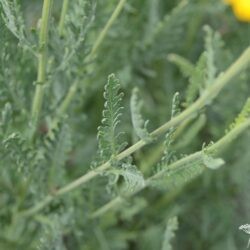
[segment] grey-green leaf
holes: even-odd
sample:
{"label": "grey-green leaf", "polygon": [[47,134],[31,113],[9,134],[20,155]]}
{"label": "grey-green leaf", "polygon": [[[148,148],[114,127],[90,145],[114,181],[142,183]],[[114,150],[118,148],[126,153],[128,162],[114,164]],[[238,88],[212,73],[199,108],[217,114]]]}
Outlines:
{"label": "grey-green leaf", "polygon": [[162,247],[161,249],[164,250],[171,250],[173,249],[171,243],[172,240],[175,236],[175,232],[178,228],[178,222],[177,217],[173,217],[168,220],[164,235],[164,237]]}
{"label": "grey-green leaf", "polygon": [[147,129],[147,125],[149,121],[144,121],[141,114],[142,102],[139,98],[139,90],[138,88],[134,88],[132,92],[132,94],[130,102],[131,115],[133,127],[137,136],[142,140],[146,142],[148,142],[152,141],[152,138],[150,134]]}
{"label": "grey-green leaf", "polygon": [[206,154],[204,154],[203,158],[203,162],[206,167],[210,169],[215,170],[219,168],[226,163],[225,162],[223,159],[219,158],[213,158],[213,157]]}

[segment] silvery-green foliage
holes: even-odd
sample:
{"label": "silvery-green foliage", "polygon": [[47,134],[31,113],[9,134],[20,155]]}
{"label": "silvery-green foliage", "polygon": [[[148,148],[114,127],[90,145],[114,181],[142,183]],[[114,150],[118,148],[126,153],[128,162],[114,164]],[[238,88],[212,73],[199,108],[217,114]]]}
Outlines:
{"label": "silvery-green foliage", "polygon": [[65,166],[67,162],[70,152],[72,149],[72,145],[71,130],[68,124],[58,124],[57,128],[54,128],[49,135],[45,138],[45,144],[46,150],[45,148],[46,156],[46,164],[48,164],[48,174],[47,178],[46,178],[49,183],[55,185],[55,183],[61,184],[64,179],[65,173]]}
{"label": "silvery-green foliage", "polygon": [[194,69],[194,70],[190,76],[189,83],[186,93],[186,100],[185,105],[188,106],[192,104],[202,91],[202,86],[205,81],[206,77],[206,59],[204,54],[202,54],[199,59]]}
{"label": "silvery-green foliage", "polygon": [[164,234],[164,239],[162,245],[162,250],[173,250],[173,248],[171,242],[175,236],[175,232],[178,228],[178,222],[177,217],[171,217],[167,222],[166,228]]}
{"label": "silvery-green foliage", "polygon": [[122,175],[125,181],[125,187],[124,192],[127,193],[133,192],[137,190],[139,190],[145,186],[145,182],[144,178],[142,174],[137,168],[136,166],[129,164],[123,163],[125,164],[122,164],[120,175]]}
{"label": "silvery-green foliage", "polygon": [[[247,39],[248,26],[235,20],[230,10],[219,1],[186,0],[182,1],[148,0],[144,3],[140,0],[126,1],[121,11],[107,31],[95,54],[90,56],[93,46],[109,21],[119,1],[85,0],[69,1],[64,22],[63,32],[59,34],[58,27],[63,1],[53,1],[49,23],[44,98],[34,137],[29,138],[32,105],[34,97],[38,72],[39,36],[43,1],[17,0],[0,0],[0,231],[0,250],[67,250],[71,249],[78,250],[98,249],[105,250],[144,249],[184,249],[188,247],[195,250],[208,248],[214,250],[243,248],[246,244],[244,236],[235,233],[239,225],[247,223],[249,208],[247,204],[249,193],[249,139],[246,132],[242,140],[221,142],[213,153],[208,150],[213,143],[199,151],[202,143],[220,138],[240,129],[249,119],[249,99],[239,116],[234,119],[243,103],[250,94],[248,70],[242,73],[239,79],[234,78],[212,104],[190,113],[182,114],[215,83],[217,79],[250,43]],[[182,117],[176,125],[165,130],[152,141],[150,137],[141,104],[141,97],[145,105],[146,113],[153,133],[169,120]],[[177,215],[181,225],[174,241],[173,235],[177,225],[174,218],[165,223],[172,215]],[[218,154],[222,151],[226,167],[213,171],[224,163]],[[103,93],[104,82],[111,71],[116,73],[109,76]],[[141,139],[133,144],[134,134]],[[96,211],[104,211],[99,216],[93,217]],[[225,126],[229,129],[224,136]],[[227,125],[234,120],[232,127]],[[226,41],[224,50],[222,40]],[[91,165],[93,158],[98,159]],[[121,131],[127,132],[121,137]],[[111,187],[113,192],[106,191]]]}
{"label": "silvery-green foliage", "polygon": [[205,26],[204,29],[206,33],[205,40],[205,47],[206,67],[206,80],[205,85],[209,86],[213,83],[216,77],[217,73],[217,68],[216,55],[218,55],[222,49],[223,45],[224,45],[220,35],[218,32],[211,30],[213,29],[209,26]]}
{"label": "silvery-green foliage", "polygon": [[141,101],[139,98],[139,90],[138,88],[134,88],[132,92],[131,100],[130,101],[130,105],[131,115],[133,127],[137,136],[142,140],[146,142],[147,143],[151,141],[152,141],[152,139],[150,133],[148,132],[147,125],[149,121],[144,121],[144,120],[141,114],[141,109],[143,105],[142,99]]}
{"label": "silvery-green foliage", "polygon": [[6,26],[13,35],[18,39],[20,44],[24,49],[28,49],[29,50],[34,54],[33,46],[29,41],[26,35],[25,28],[24,19],[23,21],[22,13],[20,9],[20,6],[17,0],[12,1],[8,0],[1,0],[0,2],[2,9],[2,17]]}
{"label": "silvery-green foliage", "polygon": [[[59,41],[57,38],[53,44],[58,51],[57,56],[58,56],[57,60],[59,60],[59,67],[57,64],[55,71],[59,73],[67,68],[71,63],[77,64],[78,59],[79,55],[78,53],[82,53],[86,56],[89,51],[87,41],[87,34],[89,30],[93,24],[95,16],[95,5],[94,1],[85,1],[79,0],[75,3],[69,3],[69,10],[66,16],[65,25],[61,39]],[[62,43],[65,45],[62,47],[58,43]],[[64,51],[60,51],[61,48]],[[82,62],[84,67],[84,62]]]}
{"label": "silvery-green foliage", "polygon": [[[156,169],[159,171],[160,170],[164,167],[166,168],[171,161],[174,155],[174,151],[171,149],[174,139],[174,134],[177,128],[173,127],[172,128],[171,127],[167,133],[166,133],[164,142],[163,144],[164,148],[162,157],[160,161],[157,165]],[[180,113],[180,105],[179,94],[180,93],[176,92],[173,97],[172,101],[171,118],[172,119],[177,115]]]}
{"label": "silvery-green foliage", "polygon": [[250,98],[248,98],[243,108],[239,114],[235,119],[233,123],[230,126],[229,130],[230,130],[236,127],[248,119],[250,114]]}
{"label": "silvery-green foliage", "polygon": [[122,110],[121,102],[122,100],[123,94],[120,90],[120,86],[119,81],[114,74],[109,75],[107,84],[105,85],[104,98],[105,98],[104,109],[102,115],[103,117],[101,121],[102,125],[98,127],[98,138],[99,150],[100,156],[102,161],[108,160],[112,157],[115,157],[124,147],[124,143],[120,144],[121,133],[117,131],[117,127],[120,122],[120,118]]}
{"label": "silvery-green foliage", "polygon": [[3,133],[7,132],[8,126],[9,128],[9,123],[11,123],[12,117],[13,112],[12,107],[10,103],[6,103],[4,106],[4,107],[1,113],[0,127],[2,131],[0,131],[0,134],[5,134]]}
{"label": "silvery-green foliage", "polygon": [[[162,57],[162,54],[169,52],[178,44],[180,44],[180,38],[184,28],[185,20],[188,15],[189,9],[187,8],[188,4],[187,5],[188,1],[184,0],[179,3],[171,12],[165,15],[163,19],[154,24],[154,28],[151,35],[146,37],[144,43],[144,47],[150,59],[158,57]],[[166,37],[169,39],[167,41],[163,38]],[[170,31],[175,30],[174,34]]]}
{"label": "silvery-green foliage", "polygon": [[189,79],[189,84],[186,93],[185,107],[191,105],[198,96],[202,94],[204,90],[208,87],[215,81],[217,74],[217,65],[215,57],[215,54],[220,54],[223,46],[224,45],[218,32],[214,32],[209,26],[205,26],[204,29],[206,31],[205,44],[204,43],[205,51],[201,55],[195,65],[185,58],[179,55],[171,54],[169,56],[169,61],[177,65],[180,69],[183,75]]}
{"label": "silvery-green foliage", "polygon": [[199,158],[197,159],[192,161],[192,163],[185,164],[181,167],[176,169],[170,169],[167,164],[167,166],[162,166],[162,168],[160,172],[158,172],[157,178],[152,178],[150,181],[150,185],[155,188],[161,190],[163,190],[167,192],[174,192],[177,190],[182,190],[183,187],[202,174],[204,170],[204,165],[202,161],[203,160]]}

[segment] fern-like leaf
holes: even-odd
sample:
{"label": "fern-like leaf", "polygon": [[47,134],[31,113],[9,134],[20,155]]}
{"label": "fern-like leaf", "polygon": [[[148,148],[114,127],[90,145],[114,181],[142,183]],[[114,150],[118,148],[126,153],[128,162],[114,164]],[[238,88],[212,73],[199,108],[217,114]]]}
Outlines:
{"label": "fern-like leaf", "polygon": [[171,62],[178,66],[181,71],[183,75],[189,79],[189,84],[186,93],[186,99],[184,105],[186,107],[191,105],[202,91],[206,88],[213,83],[217,75],[216,58],[216,54],[220,51],[223,44],[219,33],[213,31],[209,26],[205,26],[206,35],[205,42],[205,51],[201,55],[198,61],[195,66],[191,62],[184,58],[178,55],[170,54],[168,58],[170,62]]}
{"label": "fern-like leaf", "polygon": [[12,121],[12,114],[13,112],[11,104],[9,102],[5,104],[1,113],[0,128],[0,134],[6,132],[6,131],[10,125]]}
{"label": "fern-like leaf", "polygon": [[142,174],[137,168],[136,166],[129,164],[125,163],[123,164],[122,165],[122,169],[120,173],[124,178],[125,182],[125,192],[133,192],[145,186],[145,183],[144,178]]}
{"label": "fern-like leaf", "polygon": [[4,160],[8,162],[10,168],[16,169],[15,170],[15,171],[20,173],[24,173],[27,175],[31,175],[33,171],[35,166],[37,165],[39,160],[38,157],[38,152],[30,147],[28,140],[25,138],[19,133],[11,133],[6,139],[2,141],[1,145],[1,149],[3,153],[2,156],[2,160]]}
{"label": "fern-like leaf", "polygon": [[[169,163],[172,157],[174,152],[171,151],[171,147],[173,142],[173,138],[175,130],[175,128],[173,127],[171,128],[170,128],[165,137],[164,144],[164,150],[163,155],[159,163],[156,168],[157,168],[158,171],[162,169],[163,166],[167,166]],[[175,117],[175,116],[179,114],[180,110],[179,106],[180,106],[179,94],[177,91],[173,97],[172,104],[171,119]]]}
{"label": "fern-like leaf", "polygon": [[130,104],[131,114],[133,127],[137,136],[142,140],[146,142],[148,142],[152,141],[152,136],[151,138],[150,134],[147,129],[147,125],[149,121],[144,121],[141,114],[141,109],[143,104],[141,100],[139,100],[139,92],[138,88],[134,88],[133,90],[131,99]]}
{"label": "fern-like leaf", "polygon": [[[179,38],[182,36],[185,23],[188,16],[188,1],[183,0],[169,13],[164,17],[164,19],[159,21],[155,26],[154,30],[150,36],[150,37],[146,36],[147,40],[143,43],[150,58],[158,56],[162,57],[163,54],[169,53],[172,49],[177,47],[180,43],[181,39]],[[168,38],[166,39],[163,38]]]}
{"label": "fern-like leaf", "polygon": [[177,217],[173,217],[168,220],[164,234],[164,238],[161,250],[171,250],[173,249],[171,243],[171,242],[175,236],[175,232],[178,228],[178,222]]}
{"label": "fern-like leaf", "polygon": [[2,12],[2,17],[6,26],[13,35],[19,40],[19,44],[24,48],[30,51],[34,54],[35,54],[33,47],[28,40],[25,33],[25,26],[20,7],[17,0],[12,1],[6,0],[0,0],[0,5],[1,3],[3,14]]}
{"label": "fern-like leaf", "polygon": [[156,178],[152,178],[150,182],[150,185],[155,188],[165,191],[171,192],[171,191],[183,188],[184,186],[200,175],[204,171],[204,167],[205,167],[203,162],[202,159],[198,159],[190,163],[186,164],[177,169],[172,169],[166,172],[165,170],[163,171],[161,175]]}
{"label": "fern-like leaf", "polygon": [[204,52],[200,57],[192,74],[189,80],[190,83],[187,89],[186,94],[186,101],[185,106],[190,106],[198,96],[201,91],[202,87],[202,85],[205,81],[206,77],[206,60]]}
{"label": "fern-like leaf", "polygon": [[117,126],[120,122],[120,118],[122,109],[121,104],[123,93],[119,92],[120,88],[119,80],[114,76],[116,75],[112,74],[108,77],[108,81],[105,87],[104,95],[105,101],[102,121],[102,125],[98,129],[98,135],[97,135],[99,146],[99,152],[100,156],[103,161],[110,159],[113,156],[117,155],[119,151],[125,147],[125,143],[120,144],[120,137],[121,133],[117,134],[116,129],[117,131]]}
{"label": "fern-like leaf", "polygon": [[68,159],[68,155],[72,148],[71,133],[69,126],[67,124],[61,125],[63,124],[59,124],[58,127],[53,130],[48,136],[45,141],[46,146],[47,158],[47,164],[49,164],[49,173],[48,180],[55,185],[59,184],[63,177],[64,173],[64,169],[66,162]]}
{"label": "fern-like leaf", "polygon": [[250,98],[248,98],[242,110],[239,115],[238,115],[234,121],[230,126],[229,130],[231,130],[244,122],[249,118],[250,114]]}
{"label": "fern-like leaf", "polygon": [[206,67],[206,80],[205,84],[208,86],[213,83],[216,77],[217,71],[216,60],[216,56],[220,51],[223,45],[223,43],[220,35],[218,32],[214,32],[209,26],[205,26],[204,29],[206,33],[205,42],[205,47]]}

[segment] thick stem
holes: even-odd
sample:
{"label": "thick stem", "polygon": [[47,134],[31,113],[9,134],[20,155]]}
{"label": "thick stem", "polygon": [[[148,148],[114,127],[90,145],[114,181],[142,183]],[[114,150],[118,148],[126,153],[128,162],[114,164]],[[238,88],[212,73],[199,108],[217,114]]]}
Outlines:
{"label": "thick stem", "polygon": [[[168,131],[170,128],[178,125],[187,119],[188,119],[199,112],[199,110],[209,103],[219,94],[223,87],[228,83],[239,73],[246,67],[250,60],[250,47],[243,52],[236,62],[232,64],[226,72],[216,80],[212,86],[192,105],[177,116],[172,119],[151,133],[151,137],[157,138]],[[108,161],[95,169],[88,172],[88,173],[73,181],[64,187],[60,189],[54,194],[54,199],[58,196],[69,192],[81,186],[94,178],[111,167],[110,162]],[[122,152],[115,157],[119,161],[127,157],[143,147],[147,144],[142,139],[136,143]],[[26,214],[31,215],[30,211],[34,210],[34,208],[32,208],[23,213]],[[38,212],[42,207],[40,203],[35,206],[40,208],[34,211]],[[45,203],[42,200],[41,203]],[[212,148],[215,149],[215,147]]]}
{"label": "thick stem", "polygon": [[33,101],[31,119],[32,117],[32,122],[35,128],[37,124],[42,106],[44,93],[44,85],[46,81],[46,74],[47,58],[48,36],[48,26],[49,22],[50,12],[52,6],[53,0],[44,0],[42,14],[40,31],[39,36],[39,46],[38,63],[37,80],[35,93]]}

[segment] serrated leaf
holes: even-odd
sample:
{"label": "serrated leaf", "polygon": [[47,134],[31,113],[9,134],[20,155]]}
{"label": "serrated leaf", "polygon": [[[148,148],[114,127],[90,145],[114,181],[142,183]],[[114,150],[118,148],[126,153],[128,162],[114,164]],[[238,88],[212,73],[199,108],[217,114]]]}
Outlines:
{"label": "serrated leaf", "polygon": [[137,168],[136,166],[129,164],[125,163],[123,164],[122,165],[122,169],[120,173],[124,178],[125,182],[125,192],[132,192],[145,186],[145,182],[144,178],[142,174]]}
{"label": "serrated leaf", "polygon": [[150,134],[147,129],[147,125],[149,121],[144,121],[141,114],[142,102],[143,101],[139,100],[139,92],[138,88],[134,88],[132,92],[130,103],[131,114],[133,127],[137,136],[142,140],[146,142],[148,142],[152,141],[152,138]]}
{"label": "serrated leaf", "polygon": [[50,167],[49,167],[51,182],[53,179],[53,184],[57,183],[58,181],[60,184],[60,178],[58,178],[63,176],[64,168],[63,168],[68,158],[69,153],[72,148],[71,133],[69,126],[66,124],[62,125],[61,125],[53,131],[53,136],[47,144],[48,146],[47,150],[48,154]]}
{"label": "serrated leaf", "polygon": [[178,228],[178,222],[177,217],[173,217],[168,220],[166,228],[164,234],[164,238],[161,250],[171,250],[173,249],[171,243],[171,242],[175,236],[175,232]]}
{"label": "serrated leaf", "polygon": [[186,101],[185,106],[188,106],[192,104],[198,96],[202,88],[202,84],[205,82],[206,76],[206,58],[204,52],[200,57],[191,76],[189,80],[189,85],[186,92]]}
{"label": "serrated leaf", "polygon": [[12,1],[4,0],[0,0],[0,3],[2,7],[2,18],[6,26],[11,33],[19,40],[19,44],[24,48],[30,50],[34,55],[35,53],[33,50],[32,46],[28,40],[25,33],[25,27],[23,18],[18,1],[16,0]]}
{"label": "serrated leaf", "polygon": [[236,118],[232,124],[230,125],[229,130],[233,130],[232,129],[246,121],[246,119],[248,119],[250,115],[250,98],[248,98],[243,108],[240,113]]}
{"label": "serrated leaf", "polygon": [[[146,40],[144,42],[144,47],[146,48],[146,52],[149,58],[161,57],[167,53],[168,53],[174,48],[180,45],[181,40],[180,37],[182,36],[185,23],[189,14],[190,10],[188,7],[188,1],[182,0],[177,6],[171,10],[171,12],[166,14],[162,20],[158,21],[154,26],[154,30],[150,36],[146,36]],[[163,38],[168,38],[166,39]]]}
{"label": "serrated leaf", "polygon": [[[171,147],[173,142],[173,138],[175,130],[175,127],[171,127],[167,133],[166,132],[164,143],[163,142],[164,148],[163,155],[160,161],[157,165],[156,170],[157,168],[157,171],[161,170],[164,165],[166,167],[169,163],[174,154],[174,153],[171,149]],[[173,118],[180,113],[180,107],[179,109],[180,103],[179,98],[179,94],[180,93],[176,92],[173,97],[172,101],[171,118],[171,119]]]}
{"label": "serrated leaf", "polygon": [[[197,177],[202,173],[204,169],[205,168],[201,166],[201,160],[199,159],[190,163],[186,164],[179,169],[172,169],[168,168],[168,165],[163,165],[161,171],[156,174],[158,178],[152,178],[150,185],[155,188],[162,190],[171,192],[172,191],[178,189],[180,189],[188,183],[190,182]],[[160,175],[158,174],[161,173]]]}
{"label": "serrated leaf", "polygon": [[119,92],[120,88],[119,80],[114,76],[116,75],[112,74],[108,77],[108,81],[105,87],[104,96],[105,100],[103,113],[102,115],[103,117],[101,122],[102,124],[98,129],[98,135],[97,135],[99,146],[99,152],[101,157],[103,161],[110,159],[113,156],[117,155],[118,152],[124,148],[125,144],[122,142],[120,140],[121,133],[117,133],[116,129],[120,121],[121,112],[123,108],[121,106],[121,102],[123,97],[123,93]]}
{"label": "serrated leaf", "polygon": [[204,28],[205,32],[206,32],[205,43],[205,47],[206,67],[206,86],[208,86],[213,83],[216,77],[217,72],[216,61],[216,54],[218,54],[221,49],[221,48],[223,45],[220,34],[218,32],[214,32],[210,27],[206,25]]}

